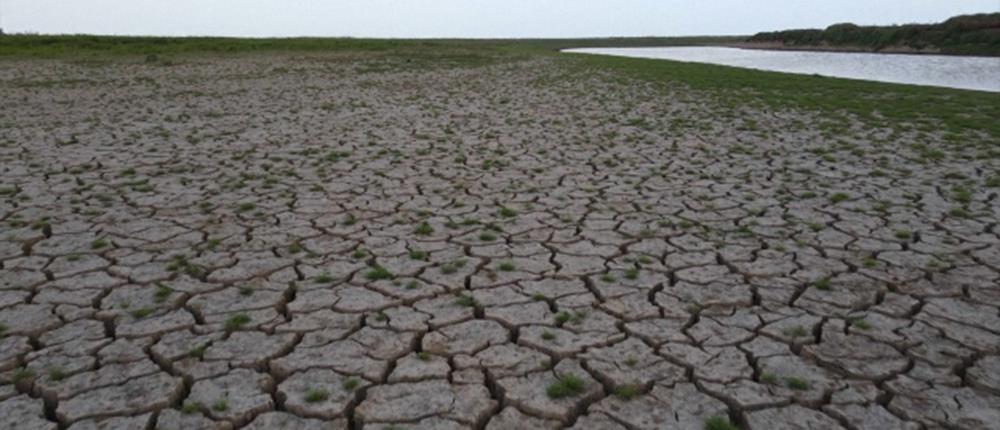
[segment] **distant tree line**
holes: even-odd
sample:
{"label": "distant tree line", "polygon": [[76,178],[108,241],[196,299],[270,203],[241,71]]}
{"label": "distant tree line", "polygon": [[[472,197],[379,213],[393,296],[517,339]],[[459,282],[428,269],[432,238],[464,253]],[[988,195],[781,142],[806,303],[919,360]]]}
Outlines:
{"label": "distant tree line", "polygon": [[897,50],[937,51],[949,54],[980,55],[1000,56],[1000,13],[955,16],[940,24],[912,24],[892,26],[860,26],[849,23],[834,24],[824,30],[814,29],[802,29],[759,33],[746,40],[752,43],[779,43],[787,47],[829,47],[846,49],[855,48],[874,51]]}

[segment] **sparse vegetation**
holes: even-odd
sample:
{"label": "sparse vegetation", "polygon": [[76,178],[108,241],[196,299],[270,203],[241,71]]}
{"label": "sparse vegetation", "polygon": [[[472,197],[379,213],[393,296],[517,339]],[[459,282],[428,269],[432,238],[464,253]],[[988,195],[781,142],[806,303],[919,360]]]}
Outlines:
{"label": "sparse vegetation", "polygon": [[430,235],[434,233],[434,229],[428,222],[423,222],[415,228],[414,233],[419,236],[426,236]]}
{"label": "sparse vegetation", "polygon": [[734,425],[730,422],[728,418],[717,416],[712,416],[705,420],[704,426],[704,430],[739,430],[739,428]]}
{"label": "sparse vegetation", "polygon": [[804,391],[809,389],[810,385],[807,380],[797,377],[789,377],[785,379],[785,385],[790,389],[800,391]]}
{"label": "sparse vegetation", "polygon": [[188,415],[202,412],[204,410],[204,406],[197,402],[187,401],[189,402],[185,402],[181,408],[181,413]]}
{"label": "sparse vegetation", "polygon": [[329,392],[320,388],[309,388],[306,392],[304,396],[304,400],[308,403],[317,403],[325,401],[329,398]]}
{"label": "sparse vegetation", "polygon": [[572,374],[568,373],[557,378],[557,380],[546,388],[546,394],[553,399],[558,399],[577,396],[585,391],[586,385],[582,379]]}
{"label": "sparse vegetation", "polygon": [[223,326],[225,331],[230,332],[238,330],[244,326],[252,321],[251,317],[244,313],[238,313],[231,316],[226,319]]}
{"label": "sparse vegetation", "polygon": [[383,267],[379,265],[375,265],[370,268],[365,274],[365,278],[372,281],[392,279],[394,276],[393,274]]}
{"label": "sparse vegetation", "polygon": [[625,400],[631,400],[641,394],[640,388],[634,385],[623,385],[615,388],[614,395],[619,398]]}
{"label": "sparse vegetation", "polygon": [[341,383],[342,388],[346,391],[352,392],[358,388],[361,384],[360,380],[354,377],[350,377],[343,380],[342,385]]}
{"label": "sparse vegetation", "polygon": [[467,307],[473,307],[478,304],[475,298],[470,295],[464,294],[458,294],[455,299],[455,304],[460,306]]}
{"label": "sparse vegetation", "polygon": [[138,308],[140,309],[135,309],[129,312],[129,313],[133,318],[138,320],[143,319],[153,314],[155,310],[151,308]]}
{"label": "sparse vegetation", "polygon": [[850,199],[850,195],[846,193],[840,192],[832,194],[829,198],[829,201],[834,204],[843,202],[849,199]]}
{"label": "sparse vegetation", "polygon": [[229,408],[227,399],[217,399],[212,405],[212,410],[219,412],[223,412],[227,410]]}

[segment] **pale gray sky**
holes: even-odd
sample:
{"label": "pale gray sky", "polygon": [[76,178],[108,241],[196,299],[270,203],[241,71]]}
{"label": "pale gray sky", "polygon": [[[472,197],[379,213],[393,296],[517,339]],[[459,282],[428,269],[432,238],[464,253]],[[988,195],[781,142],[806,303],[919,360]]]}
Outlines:
{"label": "pale gray sky", "polygon": [[294,36],[415,37],[591,37],[657,35],[704,35],[751,34],[759,31],[826,26],[833,23],[886,24],[939,21],[958,14],[1000,11],[1000,0],[594,0],[189,0],[0,0],[0,26],[7,32],[73,33],[132,35]]}

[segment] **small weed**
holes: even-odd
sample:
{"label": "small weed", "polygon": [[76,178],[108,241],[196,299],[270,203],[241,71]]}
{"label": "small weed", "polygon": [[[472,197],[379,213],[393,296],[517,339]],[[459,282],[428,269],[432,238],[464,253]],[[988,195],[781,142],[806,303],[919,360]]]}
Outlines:
{"label": "small weed", "polygon": [[251,322],[251,317],[244,313],[238,313],[227,318],[224,323],[224,327],[225,331],[230,332],[240,329],[243,326]]}
{"label": "small weed", "polygon": [[960,207],[954,207],[948,211],[949,215],[956,218],[971,218],[971,213],[964,208]]}
{"label": "small weed", "polygon": [[228,401],[225,399],[218,399],[212,404],[212,408],[214,411],[223,412],[227,410],[228,410]]}
{"label": "small weed", "polygon": [[814,286],[816,288],[823,291],[829,291],[831,288],[830,282],[830,278],[829,277],[825,277],[815,281]]}
{"label": "small weed", "polygon": [[12,382],[16,384],[22,381],[25,381],[33,378],[35,374],[33,370],[25,367],[20,367],[15,369],[11,377],[12,378]]}
{"label": "small weed", "polygon": [[464,267],[466,261],[462,260],[458,260],[442,265],[440,269],[442,274],[450,275],[458,272],[460,268]]}
{"label": "small weed", "polygon": [[67,377],[66,371],[61,368],[57,367],[49,370],[48,375],[50,380],[58,382],[61,381]]}
{"label": "small weed", "polygon": [[329,398],[329,393],[325,390],[317,388],[310,388],[305,392],[304,400],[308,403],[316,403],[324,401]]}
{"label": "small weed", "polygon": [[777,385],[779,382],[778,376],[772,373],[764,372],[760,378],[760,382],[770,385]]}
{"label": "small weed", "polygon": [[800,391],[804,391],[810,389],[810,384],[804,379],[797,377],[789,377],[785,379],[785,385],[790,389]]}
{"label": "small weed", "polygon": [[857,318],[849,320],[849,322],[851,327],[855,327],[861,330],[869,330],[872,328],[871,324],[862,318]]}
{"label": "small weed", "polygon": [[791,327],[784,330],[783,333],[787,336],[795,338],[800,337],[804,337],[809,334],[805,327],[800,325],[796,325],[798,326]]}
{"label": "small weed", "polygon": [[736,426],[731,423],[728,418],[717,416],[712,416],[705,420],[704,425],[704,430],[740,430]]}
{"label": "small weed", "polygon": [[157,303],[161,303],[165,302],[168,297],[172,294],[172,290],[166,286],[160,285],[154,293],[154,301]]}
{"label": "small weed", "polygon": [[556,339],[556,335],[550,331],[546,330],[541,333],[541,337],[542,339],[547,341],[551,341]]}
{"label": "small weed", "polygon": [[972,202],[973,195],[971,191],[967,189],[960,187],[954,187],[953,190],[953,199],[958,202],[963,204],[967,204]]}
{"label": "small weed", "polygon": [[106,247],[110,244],[107,240],[103,239],[97,239],[95,240],[90,243],[91,249],[98,250],[96,249],[101,249]]}
{"label": "small weed", "polygon": [[457,305],[465,307],[475,307],[478,303],[475,298],[469,295],[464,294],[460,294],[456,296],[455,303]]}
{"label": "small weed", "polygon": [[188,356],[192,358],[201,359],[203,358],[206,350],[207,350],[208,344],[204,344],[199,346],[191,348],[188,353]]}
{"label": "small weed", "polygon": [[414,233],[419,236],[426,236],[430,235],[434,233],[434,229],[431,225],[424,221],[415,228]]}
{"label": "small weed", "polygon": [[411,250],[408,255],[410,259],[415,260],[426,260],[428,254],[424,251],[418,250]]}
{"label": "small weed", "polygon": [[516,270],[516,269],[515,265],[511,262],[503,262],[498,265],[498,270],[505,272],[510,272]]}
{"label": "small weed", "polygon": [[135,319],[141,319],[145,318],[154,313],[154,309],[148,308],[141,308],[130,311],[130,315]]}
{"label": "small weed", "polygon": [[850,199],[850,195],[849,194],[840,192],[841,193],[836,193],[831,195],[829,198],[830,202],[835,204],[840,203],[849,199]]}
{"label": "small weed", "polygon": [[630,268],[626,270],[625,271],[624,276],[626,279],[633,280],[638,279],[639,275],[640,272],[638,268]]}
{"label": "small weed", "polygon": [[615,396],[626,401],[631,400],[641,394],[639,387],[632,385],[623,385],[616,388],[614,392]]}
{"label": "small weed", "polygon": [[479,237],[480,240],[486,242],[491,242],[497,239],[497,237],[494,233],[490,232],[487,231],[480,234]]}
{"label": "small weed", "polygon": [[512,218],[517,216],[517,212],[507,207],[502,207],[499,212],[500,217],[507,218]]}
{"label": "small weed", "polygon": [[184,403],[181,409],[181,412],[186,415],[188,415],[202,412],[204,408],[200,403],[196,402],[189,401]]}
{"label": "small weed", "polygon": [[555,317],[556,322],[561,325],[561,324],[570,323],[578,324],[582,322],[587,316],[587,311],[578,310],[571,313],[566,311],[559,312]]}
{"label": "small weed", "polygon": [[365,274],[365,278],[369,280],[380,280],[391,279],[395,276],[382,266],[375,265]]}
{"label": "small weed", "polygon": [[249,202],[245,203],[242,203],[238,205],[237,210],[238,213],[243,213],[252,211],[256,209],[256,204]]}
{"label": "small weed", "polygon": [[555,321],[559,324],[561,325],[566,323],[567,322],[571,319],[571,315],[567,312],[564,311],[559,313],[555,316]]}
{"label": "small weed", "polygon": [[572,374],[566,374],[559,377],[556,382],[549,385],[546,390],[546,394],[553,399],[557,399],[576,396],[580,394],[585,390],[586,386],[584,381],[578,377]]}
{"label": "small weed", "polygon": [[344,390],[349,391],[353,391],[360,386],[360,381],[356,378],[352,377],[344,380],[341,385]]}
{"label": "small weed", "polygon": [[335,280],[334,279],[329,273],[324,272],[316,276],[314,279],[317,283],[331,283]]}
{"label": "small weed", "polygon": [[897,239],[903,240],[907,240],[911,239],[912,235],[912,233],[908,230],[897,230],[894,235]]}

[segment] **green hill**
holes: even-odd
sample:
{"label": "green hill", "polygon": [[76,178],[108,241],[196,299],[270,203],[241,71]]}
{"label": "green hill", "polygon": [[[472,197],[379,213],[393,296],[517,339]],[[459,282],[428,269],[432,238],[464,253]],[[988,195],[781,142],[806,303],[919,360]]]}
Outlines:
{"label": "green hill", "polygon": [[1000,56],[1000,13],[957,16],[937,24],[913,24],[890,26],[860,26],[849,23],[834,24],[824,30],[814,29],[801,29],[759,33],[745,40],[751,45],[796,49],[856,50],[882,52],[915,52],[963,55],[977,55]]}

